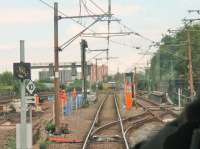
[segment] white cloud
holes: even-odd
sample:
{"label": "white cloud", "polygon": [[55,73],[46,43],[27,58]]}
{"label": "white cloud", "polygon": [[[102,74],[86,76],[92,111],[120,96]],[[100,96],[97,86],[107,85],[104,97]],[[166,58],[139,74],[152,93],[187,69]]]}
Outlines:
{"label": "white cloud", "polygon": [[0,24],[3,25],[13,25],[20,24],[18,25],[26,24],[39,23],[46,22],[52,19],[52,14],[48,11],[43,10],[39,9],[21,8],[5,8],[0,10]]}

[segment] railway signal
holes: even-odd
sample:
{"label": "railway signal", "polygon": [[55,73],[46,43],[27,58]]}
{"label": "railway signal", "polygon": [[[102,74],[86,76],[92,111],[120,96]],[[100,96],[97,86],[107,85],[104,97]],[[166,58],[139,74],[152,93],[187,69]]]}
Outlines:
{"label": "railway signal", "polygon": [[52,76],[53,76],[54,72],[54,68],[53,63],[50,63],[49,66],[49,75]]}
{"label": "railway signal", "polygon": [[[28,106],[27,104],[31,102],[32,104],[34,101],[34,97],[30,96],[25,96],[25,79],[31,79],[30,67],[30,63],[26,63],[24,62],[25,60],[24,40],[20,40],[20,63],[14,63],[13,66],[14,76],[19,79],[21,80],[20,83],[21,101],[21,107],[20,120],[20,124],[17,124],[16,127],[16,148],[19,149],[23,149],[32,148],[32,125],[31,121],[28,124],[27,121],[27,112]],[[28,89],[30,92],[31,93],[35,90],[34,86],[30,82]],[[32,118],[32,116],[30,114],[30,121]],[[31,114],[31,111],[30,112]]]}
{"label": "railway signal", "polygon": [[86,74],[87,76],[86,71],[87,68],[85,67],[87,66],[86,61],[86,48],[88,48],[88,45],[86,40],[81,40],[81,44],[80,42],[81,46],[81,64],[82,68],[81,66],[82,77],[83,87],[83,91],[84,103],[87,103],[87,94],[86,79]]}
{"label": "railway signal", "polygon": [[72,63],[71,68],[71,72],[72,76],[76,76],[77,74],[76,63]]}
{"label": "railway signal", "polygon": [[31,71],[31,67],[30,63],[25,63],[21,61],[20,63],[15,63],[13,64],[13,68],[14,76],[17,78],[23,80],[32,78],[31,77],[31,73],[30,69]]}

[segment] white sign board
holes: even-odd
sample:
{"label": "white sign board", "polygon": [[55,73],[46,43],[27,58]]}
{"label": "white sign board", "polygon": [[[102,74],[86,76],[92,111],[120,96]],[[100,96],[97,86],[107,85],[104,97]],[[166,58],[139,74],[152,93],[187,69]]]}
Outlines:
{"label": "white sign board", "polygon": [[35,96],[25,96],[26,102],[28,104],[35,104],[36,103],[35,98]]}
{"label": "white sign board", "polygon": [[29,81],[26,87],[27,91],[31,94],[33,94],[34,91],[36,87],[35,86],[35,85],[32,80],[29,80]]}

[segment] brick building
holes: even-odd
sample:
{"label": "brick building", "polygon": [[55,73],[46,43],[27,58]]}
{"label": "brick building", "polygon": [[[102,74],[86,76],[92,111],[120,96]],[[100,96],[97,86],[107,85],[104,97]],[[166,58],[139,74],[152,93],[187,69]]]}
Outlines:
{"label": "brick building", "polygon": [[106,65],[98,65],[97,68],[97,79],[96,76],[96,65],[92,65],[91,68],[91,74],[90,79],[92,83],[96,82],[97,81],[103,81],[108,75],[108,66]]}

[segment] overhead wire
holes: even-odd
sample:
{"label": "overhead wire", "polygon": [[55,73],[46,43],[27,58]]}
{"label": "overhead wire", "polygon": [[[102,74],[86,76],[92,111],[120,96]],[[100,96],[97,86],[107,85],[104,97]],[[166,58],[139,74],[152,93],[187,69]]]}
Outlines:
{"label": "overhead wire", "polygon": [[[81,16],[82,12],[82,5],[81,1],[83,0],[79,0],[79,16]],[[82,22],[82,18],[80,18],[79,22]]]}
{"label": "overhead wire", "polygon": [[[43,0],[37,0],[39,1],[47,6],[52,9],[54,9],[54,7],[50,4]],[[81,22],[76,20],[72,18],[70,18],[71,20],[85,28],[86,27],[88,26],[82,24]],[[66,17],[68,17],[68,15],[67,15],[63,12],[59,10],[58,9],[58,13]],[[96,31],[94,31],[90,29],[89,30],[94,33]]]}
{"label": "overhead wire", "polygon": [[[176,55],[176,53],[171,52],[170,49],[165,49],[165,51],[162,51],[172,55],[173,56],[181,60],[182,61],[183,60],[187,61],[188,59],[185,57]],[[158,47],[163,46],[185,46],[185,44],[177,44],[163,45],[157,43],[156,45],[151,45],[150,47],[156,46],[160,46]],[[133,64],[136,65],[143,59],[145,55],[148,55],[148,53],[150,49],[149,47],[148,49],[143,53],[147,53],[145,54],[143,54],[136,62],[136,63]],[[158,52],[159,53],[160,53],[159,49]]]}
{"label": "overhead wire", "polygon": [[[136,62],[137,65],[145,56],[145,54],[143,54]],[[150,49],[149,47],[144,53],[148,53]]]}
{"label": "overhead wire", "polygon": [[117,41],[111,40],[109,41],[115,44],[119,44],[118,45],[129,47],[129,48],[140,49],[140,47],[138,46],[134,46],[123,43]]}
{"label": "overhead wire", "polygon": [[[81,0],[81,2],[83,5],[83,6],[88,14],[89,15],[93,14],[92,15],[96,14],[87,7],[87,2],[85,0]],[[94,17],[91,18],[96,19]]]}
{"label": "overhead wire", "polygon": [[[134,32],[134,35],[138,36],[142,38],[155,44],[156,43],[158,43],[153,40],[138,33],[132,30],[131,28],[124,24],[118,21],[116,22],[121,25],[125,28],[132,32]],[[95,6],[97,7],[95,8],[97,8],[104,13],[106,13],[103,9],[92,0],[88,0]],[[117,19],[119,18],[113,17]]]}
{"label": "overhead wire", "polygon": [[[106,38],[107,40],[107,49],[109,49],[110,37],[109,35],[110,31],[110,22],[108,21],[108,34]],[[83,5],[85,8],[88,14],[96,14],[88,8],[85,0],[82,0]],[[107,52],[107,61],[108,59],[108,50]],[[110,16],[108,17],[109,19],[108,20],[110,19]],[[103,11],[103,13],[107,13],[105,12]],[[110,14],[109,12],[111,11],[107,12]],[[94,19],[94,18],[93,17],[93,19]]]}
{"label": "overhead wire", "polygon": [[[174,53],[169,51],[169,49],[164,50],[166,51],[162,51],[172,55],[173,56],[179,59],[180,61],[181,63],[182,61],[183,60],[187,61],[188,59],[185,57],[179,56]],[[136,63],[133,64],[136,65],[144,58],[145,54],[143,54],[136,62]],[[146,53],[151,49],[149,48],[144,52]],[[160,54],[160,51],[157,52]],[[132,70],[132,69],[131,68],[131,70]]]}
{"label": "overhead wire", "polygon": [[90,61],[100,55],[104,53],[104,51],[103,51],[99,52],[99,53],[95,55],[88,59],[90,60],[87,61]]}
{"label": "overhead wire", "polygon": [[[155,41],[136,32],[131,29],[131,28],[124,24],[119,21],[116,22],[122,26],[122,27],[132,32],[133,32],[133,34],[145,40],[150,42],[155,45],[159,43]],[[138,49],[138,47],[132,46],[118,42],[111,40],[111,42],[117,44],[125,46],[130,48],[134,48]],[[88,0],[95,6],[97,7],[95,8],[97,8],[104,13],[106,12],[98,5],[92,0]],[[136,63],[138,63],[144,58],[145,54],[143,55],[138,59]],[[145,52],[146,53],[148,53],[150,49],[149,47]]]}
{"label": "overhead wire", "polygon": [[[138,36],[153,43],[157,43],[156,42],[140,34],[136,32],[135,33],[134,35]],[[92,0],[89,0],[94,6],[104,13],[106,13],[103,9]],[[52,9],[54,9],[54,7],[45,1],[43,0],[37,0],[39,1],[47,6]],[[130,31],[134,32],[131,28],[125,25],[118,21],[117,22],[125,28],[129,30]],[[72,18],[70,18],[71,20],[80,25],[83,27],[87,27],[81,23],[81,22],[76,20]],[[59,9],[58,11],[59,13],[66,17],[68,17],[68,15],[67,15],[61,11]],[[95,32],[93,30],[89,29],[91,32]],[[90,10],[88,9],[87,9],[88,11]]]}
{"label": "overhead wire", "polygon": [[[133,31],[132,29],[118,21],[116,22],[118,23],[125,28],[132,32],[134,32],[134,35],[138,36],[155,44],[156,42],[140,34]],[[81,23],[82,22],[76,20],[72,18],[70,18],[71,20],[80,25],[83,27],[87,28],[82,31],[88,30],[94,33],[96,33],[93,30],[89,29],[89,28],[87,25],[87,27]],[[68,43],[64,46],[64,45],[65,44],[61,45],[65,47],[63,47],[63,49],[69,45],[71,43],[78,37],[76,36],[81,36],[79,35],[83,32],[80,33],[76,35],[66,42],[65,43]],[[85,1],[81,0],[80,1],[80,5],[79,3],[80,12],[81,14],[81,1],[83,5],[88,13],[95,14],[89,9],[88,8],[85,3]],[[103,9],[92,0],[89,0],[94,6],[104,13],[106,13]],[[47,6],[52,9],[54,9],[54,7],[45,1],[43,0],[39,0],[39,1]],[[69,16],[67,15],[61,11],[59,9],[58,12],[59,13],[64,16],[67,17]],[[95,23],[96,22],[95,20],[92,24]],[[90,25],[88,26],[91,26],[91,23]],[[113,41],[114,40],[110,41],[113,42]],[[125,45],[124,43],[123,45]]]}
{"label": "overhead wire", "polygon": [[[138,49],[138,47],[129,45],[124,43],[122,43],[112,40],[110,40],[110,42],[120,45],[125,46],[130,48],[134,48]],[[82,3],[84,7],[88,14],[96,14],[88,8],[86,4],[86,1],[85,0],[81,0]],[[91,0],[89,0],[91,3],[101,11],[104,13],[106,13],[103,9],[94,2]],[[141,34],[134,32],[133,32],[134,34],[143,38],[154,43],[155,43],[155,42],[148,38],[141,35]],[[125,27],[130,31],[132,31],[129,27],[126,26],[121,23],[120,23],[125,29]],[[87,37],[86,35],[85,37]],[[106,38],[105,36],[104,38]]]}
{"label": "overhead wire", "polygon": [[[62,50],[72,43],[72,42],[80,36],[81,36],[81,34],[87,30],[89,30],[94,33],[96,33],[89,28],[96,23],[104,17],[103,15],[102,17],[100,17],[94,20],[96,21],[93,22],[88,26],[83,25],[83,24],[78,21],[74,20],[76,19],[70,18],[70,19],[82,26],[85,28],[81,31],[81,32],[77,34],[73,37],[67,41],[63,43],[60,47],[60,50]],[[47,6],[52,9],[54,9],[54,7],[45,1],[43,0],[38,0]],[[59,13],[66,17],[68,17],[66,14],[59,10],[58,11]]]}
{"label": "overhead wire", "polygon": [[[110,37],[109,39],[108,35],[106,39],[110,41],[108,41],[107,45],[107,47],[110,42],[120,45],[126,46],[130,48],[132,48],[139,49],[139,48],[135,46],[131,46],[126,44],[123,44],[113,40],[110,40]],[[93,5],[101,11],[101,12],[106,13],[103,9],[94,2],[91,0],[89,0]],[[87,11],[89,15],[90,13],[95,14],[90,10],[89,10],[86,4],[86,1],[82,0],[83,5]],[[154,43],[155,42],[143,36],[138,33],[133,32],[134,34],[143,38],[145,38],[145,39],[150,41]],[[122,26],[127,28],[128,29],[132,31],[131,29],[126,26],[120,23],[120,25],[122,25]],[[109,26],[108,28],[108,32],[110,32]]]}
{"label": "overhead wire", "polygon": [[[152,43],[153,44],[157,44],[157,42],[154,42],[156,41],[150,39],[150,38],[144,36],[134,31],[129,27],[118,21],[116,22],[119,24],[124,28],[125,28],[130,31],[134,33],[133,34],[139,37]],[[130,48],[133,48],[138,49],[138,47],[128,45],[123,43],[123,44],[119,42],[113,41],[115,40],[110,40],[110,42],[121,45],[126,46]],[[97,8],[101,11],[101,12],[106,13],[103,9],[92,0],[88,0]],[[145,56],[143,56],[138,60],[141,61],[141,59]],[[149,51],[148,49],[147,53]],[[118,19],[117,17],[116,19]]]}
{"label": "overhead wire", "polygon": [[102,17],[100,17],[94,21],[88,26],[80,32],[73,37],[67,41],[65,42],[60,46],[61,50],[67,47],[68,46],[76,39],[83,33],[96,23],[104,17],[103,15]]}

